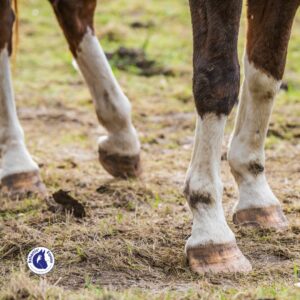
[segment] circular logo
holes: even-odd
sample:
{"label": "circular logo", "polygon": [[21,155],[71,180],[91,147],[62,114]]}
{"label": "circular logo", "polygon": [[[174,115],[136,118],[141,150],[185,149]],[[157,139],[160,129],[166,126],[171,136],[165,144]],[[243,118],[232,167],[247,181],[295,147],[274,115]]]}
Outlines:
{"label": "circular logo", "polygon": [[27,263],[30,270],[36,274],[42,275],[47,273],[51,271],[53,267],[55,262],[53,253],[48,249],[43,247],[39,247],[34,249],[29,253],[27,260]]}

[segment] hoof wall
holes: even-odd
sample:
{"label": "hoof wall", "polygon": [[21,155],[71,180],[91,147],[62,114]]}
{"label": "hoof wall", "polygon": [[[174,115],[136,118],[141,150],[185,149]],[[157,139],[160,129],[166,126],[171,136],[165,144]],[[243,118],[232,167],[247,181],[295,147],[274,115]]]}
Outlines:
{"label": "hoof wall", "polygon": [[118,154],[110,154],[105,151],[101,150],[99,150],[99,158],[100,162],[106,171],[115,177],[127,179],[125,178],[135,178],[139,176],[142,172],[141,167],[140,156],[139,154],[134,156],[122,156]]}
{"label": "hoof wall", "polygon": [[242,226],[249,226],[267,228],[273,228],[278,230],[282,230],[288,228],[288,222],[280,206],[274,206],[265,207],[257,208],[251,208],[242,210],[235,212],[233,216],[233,220],[234,224]]}
{"label": "hoof wall", "polygon": [[235,242],[225,244],[210,244],[191,248],[187,249],[187,256],[191,270],[199,274],[212,273],[246,273],[251,271],[252,267],[249,261],[245,257],[239,249]]}
{"label": "hoof wall", "polygon": [[31,195],[36,195],[45,198],[47,194],[46,188],[41,179],[38,171],[34,171],[32,172],[27,172],[9,175],[2,178],[1,183],[1,190],[2,194],[9,197],[14,199],[19,198],[23,198],[27,197]]}

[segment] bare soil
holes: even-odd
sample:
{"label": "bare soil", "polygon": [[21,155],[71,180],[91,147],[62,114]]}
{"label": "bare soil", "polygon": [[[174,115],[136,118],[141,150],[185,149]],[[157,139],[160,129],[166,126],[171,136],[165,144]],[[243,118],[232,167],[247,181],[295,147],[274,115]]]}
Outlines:
{"label": "bare soil", "polygon": [[[21,32],[23,39],[18,54],[17,69],[14,74],[19,116],[25,131],[28,147],[41,168],[41,174],[50,194],[63,190],[68,191],[73,200],[82,204],[86,215],[82,218],[76,218],[65,210],[52,211],[44,200],[33,198],[16,201],[0,197],[0,299],[200,299],[247,299],[268,298],[299,299],[300,290],[294,287],[300,266],[300,119],[299,86],[295,82],[295,70],[292,61],[287,68],[286,82],[293,88],[281,92],[272,117],[266,152],[266,171],[271,186],[281,202],[290,224],[289,230],[280,233],[269,230],[240,228],[232,224],[232,209],[237,199],[237,189],[226,160],[226,148],[233,125],[235,112],[231,115],[224,141],[222,165],[222,177],[224,184],[224,195],[223,200],[226,217],[237,238],[238,245],[253,265],[253,271],[249,274],[227,274],[200,276],[190,273],[184,254],[184,245],[191,231],[191,215],[181,190],[192,150],[195,121],[194,106],[191,91],[191,48],[187,9],[183,18],[180,11],[184,4],[176,4],[173,14],[163,20],[169,24],[175,24],[173,40],[190,45],[188,50],[182,50],[180,45],[168,45],[170,50],[163,43],[144,49],[132,58],[158,62],[149,65],[162,67],[159,72],[149,75],[123,68],[112,62],[119,81],[133,103],[133,118],[142,142],[143,176],[137,180],[116,180],[106,173],[98,163],[96,138],[106,132],[98,125],[91,99],[81,77],[72,69],[70,56],[63,56],[66,47],[57,27],[53,29],[54,19],[46,5],[39,0],[35,2],[41,13],[34,19],[26,3],[21,0]],[[119,53],[117,49],[123,45],[127,49],[133,49],[131,42],[138,38],[137,31],[158,29],[161,21],[159,13],[164,14],[164,5],[171,5],[164,0],[161,5],[149,7],[158,13],[156,21],[149,26],[139,24],[151,24],[138,16],[136,8],[143,10],[139,3],[124,4],[124,14],[131,16],[129,24],[117,25],[112,16],[111,23],[99,27],[100,37],[113,33],[113,40],[104,40],[109,52]],[[42,279],[28,271],[26,264],[27,253],[37,246],[49,247],[55,255],[56,263],[54,270]],[[106,6],[98,8],[99,15],[113,15],[117,10],[113,3],[104,0]],[[166,32],[157,30],[155,41],[164,36],[163,42],[168,42]],[[47,40],[52,49],[46,47],[44,30],[51,37]],[[121,37],[124,29],[129,42],[125,43]],[[35,45],[40,45],[40,55],[34,54]],[[166,76],[165,70],[172,70],[172,76]],[[135,18],[139,21],[136,26],[131,26]],[[298,53],[297,47],[292,47],[292,53]],[[185,53],[185,60],[181,60],[181,52]],[[97,25],[105,21],[97,18]],[[143,51],[150,53],[148,58]],[[118,46],[114,47],[116,39]]]}

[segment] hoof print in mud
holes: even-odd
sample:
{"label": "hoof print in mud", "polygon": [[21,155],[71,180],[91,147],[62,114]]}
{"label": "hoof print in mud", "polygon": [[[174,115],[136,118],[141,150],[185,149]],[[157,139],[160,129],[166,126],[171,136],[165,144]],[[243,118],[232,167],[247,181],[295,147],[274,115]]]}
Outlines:
{"label": "hoof print in mud", "polygon": [[103,150],[99,149],[99,158],[100,162],[106,171],[112,175],[113,176],[119,178],[135,178],[140,176],[142,172],[140,157],[140,154],[133,156],[122,156],[118,154],[110,154]]}

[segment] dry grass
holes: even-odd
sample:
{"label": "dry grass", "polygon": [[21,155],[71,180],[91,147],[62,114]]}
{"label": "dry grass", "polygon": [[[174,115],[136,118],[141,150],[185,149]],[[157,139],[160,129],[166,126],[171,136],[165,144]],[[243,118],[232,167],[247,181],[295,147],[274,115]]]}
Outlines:
{"label": "dry grass", "polygon": [[[248,275],[214,275],[199,277],[189,272],[183,252],[185,241],[190,234],[191,216],[181,190],[192,147],[194,124],[194,109],[190,86],[191,78],[191,54],[190,29],[187,2],[165,0],[143,5],[138,1],[106,1],[98,8],[97,26],[106,50],[111,52],[121,45],[142,47],[149,34],[150,39],[146,48],[147,55],[161,65],[172,69],[174,76],[157,75],[152,77],[139,76],[137,69],[130,68],[126,71],[115,70],[121,84],[133,102],[135,123],[139,131],[143,145],[144,176],[137,181],[120,181],[112,179],[100,166],[97,160],[96,138],[105,132],[98,125],[90,97],[79,75],[72,70],[70,56],[65,50],[65,44],[52,15],[48,4],[40,0],[21,1],[21,40],[15,77],[15,84],[20,117],[25,129],[28,146],[41,167],[43,179],[51,193],[61,188],[71,191],[71,195],[85,205],[87,216],[81,220],[67,214],[52,213],[44,202],[34,198],[13,202],[2,197],[0,201],[0,299],[200,299],[255,299],[260,298],[297,299],[300,290],[294,288],[300,264],[300,215],[299,138],[299,81],[300,67],[295,63],[300,55],[297,45],[300,27],[297,20],[291,45],[290,58],[285,80],[289,83],[290,91],[280,94],[272,120],[271,130],[267,143],[267,172],[271,185],[283,204],[292,229],[285,233],[237,228],[231,223],[231,210],[237,198],[237,190],[226,161],[222,161],[222,176],[224,183],[224,205],[227,218],[236,235],[240,247],[253,264],[254,270]],[[53,250],[56,260],[54,271],[42,278],[29,273],[26,266],[26,255],[34,246],[44,246]],[[129,24],[133,21],[147,22],[155,15],[154,28],[133,29]],[[231,115],[224,145],[224,153],[233,119]],[[120,4],[123,8],[122,13],[128,20],[118,16]]]}

